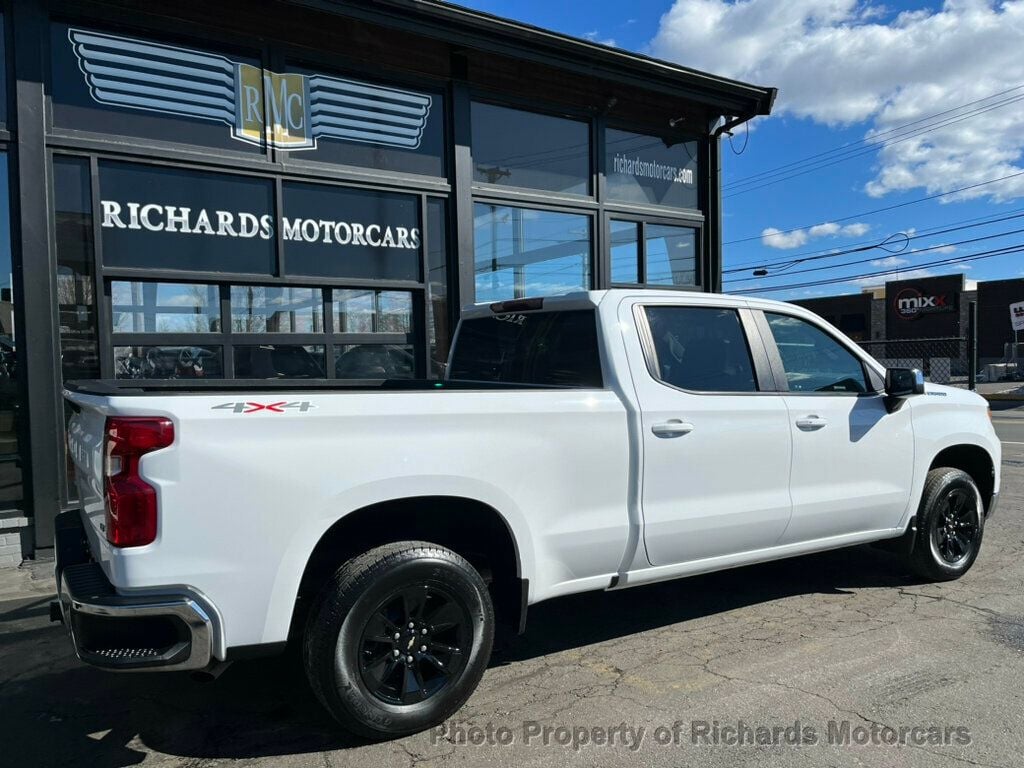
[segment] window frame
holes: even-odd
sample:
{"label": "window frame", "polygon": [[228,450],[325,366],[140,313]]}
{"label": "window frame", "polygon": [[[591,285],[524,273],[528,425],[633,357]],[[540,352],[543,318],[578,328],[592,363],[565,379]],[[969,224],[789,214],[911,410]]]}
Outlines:
{"label": "window frame", "polygon": [[[661,302],[640,300],[633,307],[633,314],[648,374],[654,382],[673,390],[695,396],[735,396],[740,397],[778,395],[776,377],[760,330],[755,320],[754,313],[750,308],[724,303],[699,303]],[[661,376],[656,347],[647,314],[649,308],[703,309],[732,311],[737,315],[743,337],[750,355],[756,391],[732,391],[693,390],[680,387],[664,380]]]}
{"label": "window frame", "polygon": [[[686,218],[630,214],[609,210],[605,212],[603,225],[609,287],[640,288],[649,289],[706,292],[705,266],[702,256],[705,247],[704,236],[704,221]],[[692,229],[695,237],[694,258],[695,283],[688,285],[653,284],[647,282],[647,244],[646,231],[648,225],[657,226],[669,226]],[[621,283],[611,281],[612,267],[612,256],[611,227],[613,220],[638,224],[638,276],[641,280],[636,283]]]}
{"label": "window frame", "polygon": [[[876,397],[884,394],[884,386],[879,375],[870,364],[866,355],[857,345],[851,346],[835,335],[830,329],[813,319],[781,308],[768,310],[758,308],[754,310],[754,319],[763,341],[771,368],[779,393],[790,396],[837,397]],[[860,365],[865,385],[865,392],[825,391],[798,391],[790,390],[786,373],[781,354],[766,315],[770,313],[793,318],[804,322],[816,328],[853,356]]]}

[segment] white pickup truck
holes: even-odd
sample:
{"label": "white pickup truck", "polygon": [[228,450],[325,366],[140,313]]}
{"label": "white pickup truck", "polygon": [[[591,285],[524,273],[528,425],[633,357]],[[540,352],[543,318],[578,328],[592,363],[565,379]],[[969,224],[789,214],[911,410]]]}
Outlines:
{"label": "white pickup truck", "polygon": [[367,737],[388,738],[437,725],[465,703],[487,666],[497,621],[522,630],[528,604],[587,590],[610,590],[884,539],[926,580],[956,579],[973,565],[999,493],[1000,448],[984,399],[971,392],[925,383],[920,371],[885,368],[807,309],[777,302],[684,292],[614,290],[507,302],[470,309],[459,326],[444,382],[232,381],[173,388],[175,382],[101,381],[70,384],[65,395],[75,411],[68,433],[82,507],[57,519],[58,611],[82,660],[109,669],[216,670],[229,661],[281,651],[287,643],[299,643],[313,690],[342,725]]}

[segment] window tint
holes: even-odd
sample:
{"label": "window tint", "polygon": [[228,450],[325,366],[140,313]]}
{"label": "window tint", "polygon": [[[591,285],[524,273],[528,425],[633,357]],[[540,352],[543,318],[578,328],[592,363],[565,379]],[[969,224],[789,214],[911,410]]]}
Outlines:
{"label": "window tint", "polygon": [[697,179],[697,160],[698,144],[694,141],[683,142],[608,128],[606,135],[605,158],[607,194],[609,200],[695,209],[699,207]]}
{"label": "window tint", "polygon": [[478,203],[474,205],[474,258],[476,302],[481,303],[518,298],[559,294],[588,289],[590,282],[590,218],[584,215]]}
{"label": "window tint", "polygon": [[111,285],[112,329],[114,333],[211,333],[220,331],[219,289],[216,285],[183,283],[113,281]]}
{"label": "window tint", "polygon": [[530,314],[505,314],[464,321],[460,327],[449,372],[448,379],[575,387],[603,387],[599,356],[595,312],[588,310]]}
{"label": "window tint", "polygon": [[475,182],[585,195],[590,193],[590,170],[589,125],[585,122],[474,102],[471,107],[473,169]]}
{"label": "window tint", "polygon": [[644,228],[646,264],[646,275],[645,282],[649,284],[681,286],[694,285],[698,283],[696,264],[696,230],[686,227],[648,224]]}
{"label": "window tint", "polygon": [[640,282],[639,265],[640,255],[639,224],[635,222],[611,220],[610,228],[611,283],[616,284],[634,284]]}
{"label": "window tint", "polygon": [[698,307],[667,307],[647,307],[646,313],[653,340],[657,375],[665,383],[687,390],[709,392],[752,392],[757,390],[750,353],[736,310]]}
{"label": "window tint", "polygon": [[766,317],[779,350],[790,390],[796,392],[835,392],[858,393],[866,391],[864,370],[860,360],[827,333],[812,324],[792,316],[766,312]]}
{"label": "window tint", "polygon": [[233,350],[234,360],[234,377],[241,379],[312,378],[325,378],[325,347],[321,345],[264,344],[235,346]]}

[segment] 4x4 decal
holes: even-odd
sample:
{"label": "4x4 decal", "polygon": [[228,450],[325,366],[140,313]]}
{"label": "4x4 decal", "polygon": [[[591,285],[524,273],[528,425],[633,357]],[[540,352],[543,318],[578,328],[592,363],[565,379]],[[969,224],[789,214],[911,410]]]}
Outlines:
{"label": "4x4 decal", "polygon": [[211,410],[229,410],[236,414],[247,414],[265,411],[273,413],[284,413],[290,410],[297,410],[304,413],[317,407],[308,401],[296,402],[281,401],[271,403],[247,402],[230,402],[214,406]]}

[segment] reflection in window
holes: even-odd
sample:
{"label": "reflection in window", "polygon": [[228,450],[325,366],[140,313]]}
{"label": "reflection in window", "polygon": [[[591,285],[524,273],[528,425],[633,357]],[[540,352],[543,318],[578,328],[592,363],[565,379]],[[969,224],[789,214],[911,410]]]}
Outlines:
{"label": "reflection in window", "polygon": [[587,289],[590,284],[591,231],[589,216],[478,203],[474,207],[474,252],[476,301],[480,303],[532,296],[552,295]]}
{"label": "reflection in window", "polygon": [[696,268],[696,237],[695,230],[691,228],[661,225],[646,225],[645,230],[646,282],[650,284],[681,286],[696,286],[698,279]]}
{"label": "reflection in window", "polygon": [[222,348],[217,346],[167,345],[149,345],[147,346],[116,346],[114,350],[115,378],[122,379],[174,379],[223,378],[223,363]]}
{"label": "reflection in window", "polygon": [[335,365],[335,374],[338,379],[374,379],[413,378],[415,371],[415,357],[412,345],[397,345],[364,344],[360,345],[346,345],[337,347],[337,357]]}
{"label": "reflection in window", "polygon": [[658,378],[673,386],[692,391],[721,392],[752,392],[757,390],[750,353],[736,310],[711,308],[660,306],[647,308],[646,313],[653,343]]}
{"label": "reflection in window", "polygon": [[617,130],[608,128],[606,132],[605,147],[606,188],[608,200],[695,209],[699,207],[697,176],[697,141],[671,143],[663,138]]}
{"label": "reflection in window", "polygon": [[230,293],[232,331],[239,333],[318,333],[324,331],[322,295],[319,289],[305,288],[258,286],[232,286]]}
{"label": "reflection in window", "polygon": [[412,332],[412,293],[401,291],[358,290],[333,290],[333,311],[336,333],[395,333],[406,334]]}
{"label": "reflection in window", "polygon": [[765,313],[780,354],[790,390],[796,392],[818,392],[861,393],[866,391],[866,383],[863,365],[855,355],[824,331],[809,322],[792,316],[773,313]]}
{"label": "reflection in window", "polygon": [[22,464],[19,437],[21,431],[20,418],[25,409],[20,407],[19,386],[20,371],[16,349],[16,329],[14,325],[14,294],[13,290],[8,195],[8,155],[0,151],[0,242],[0,323],[0,404],[0,510],[15,509],[23,506]]}
{"label": "reflection in window", "polygon": [[426,239],[429,292],[429,303],[427,307],[428,322],[429,376],[443,377],[448,356],[452,332],[449,315],[448,294],[447,204],[445,200],[430,198],[427,203]]}
{"label": "reflection in window", "polygon": [[475,102],[471,106],[471,133],[474,180],[478,182],[583,195],[590,194],[590,173],[589,124],[584,122]]}
{"label": "reflection in window", "polygon": [[631,284],[640,282],[639,269],[639,224],[634,222],[611,220],[610,225],[611,282],[618,284],[626,283]]}
{"label": "reflection in window", "polygon": [[241,379],[311,378],[325,378],[325,347],[321,345],[291,345],[269,344],[267,345],[237,345],[233,348],[234,360],[234,377]]}
{"label": "reflection in window", "polygon": [[111,288],[113,333],[207,333],[220,331],[219,287],[214,285],[197,284],[113,281]]}

